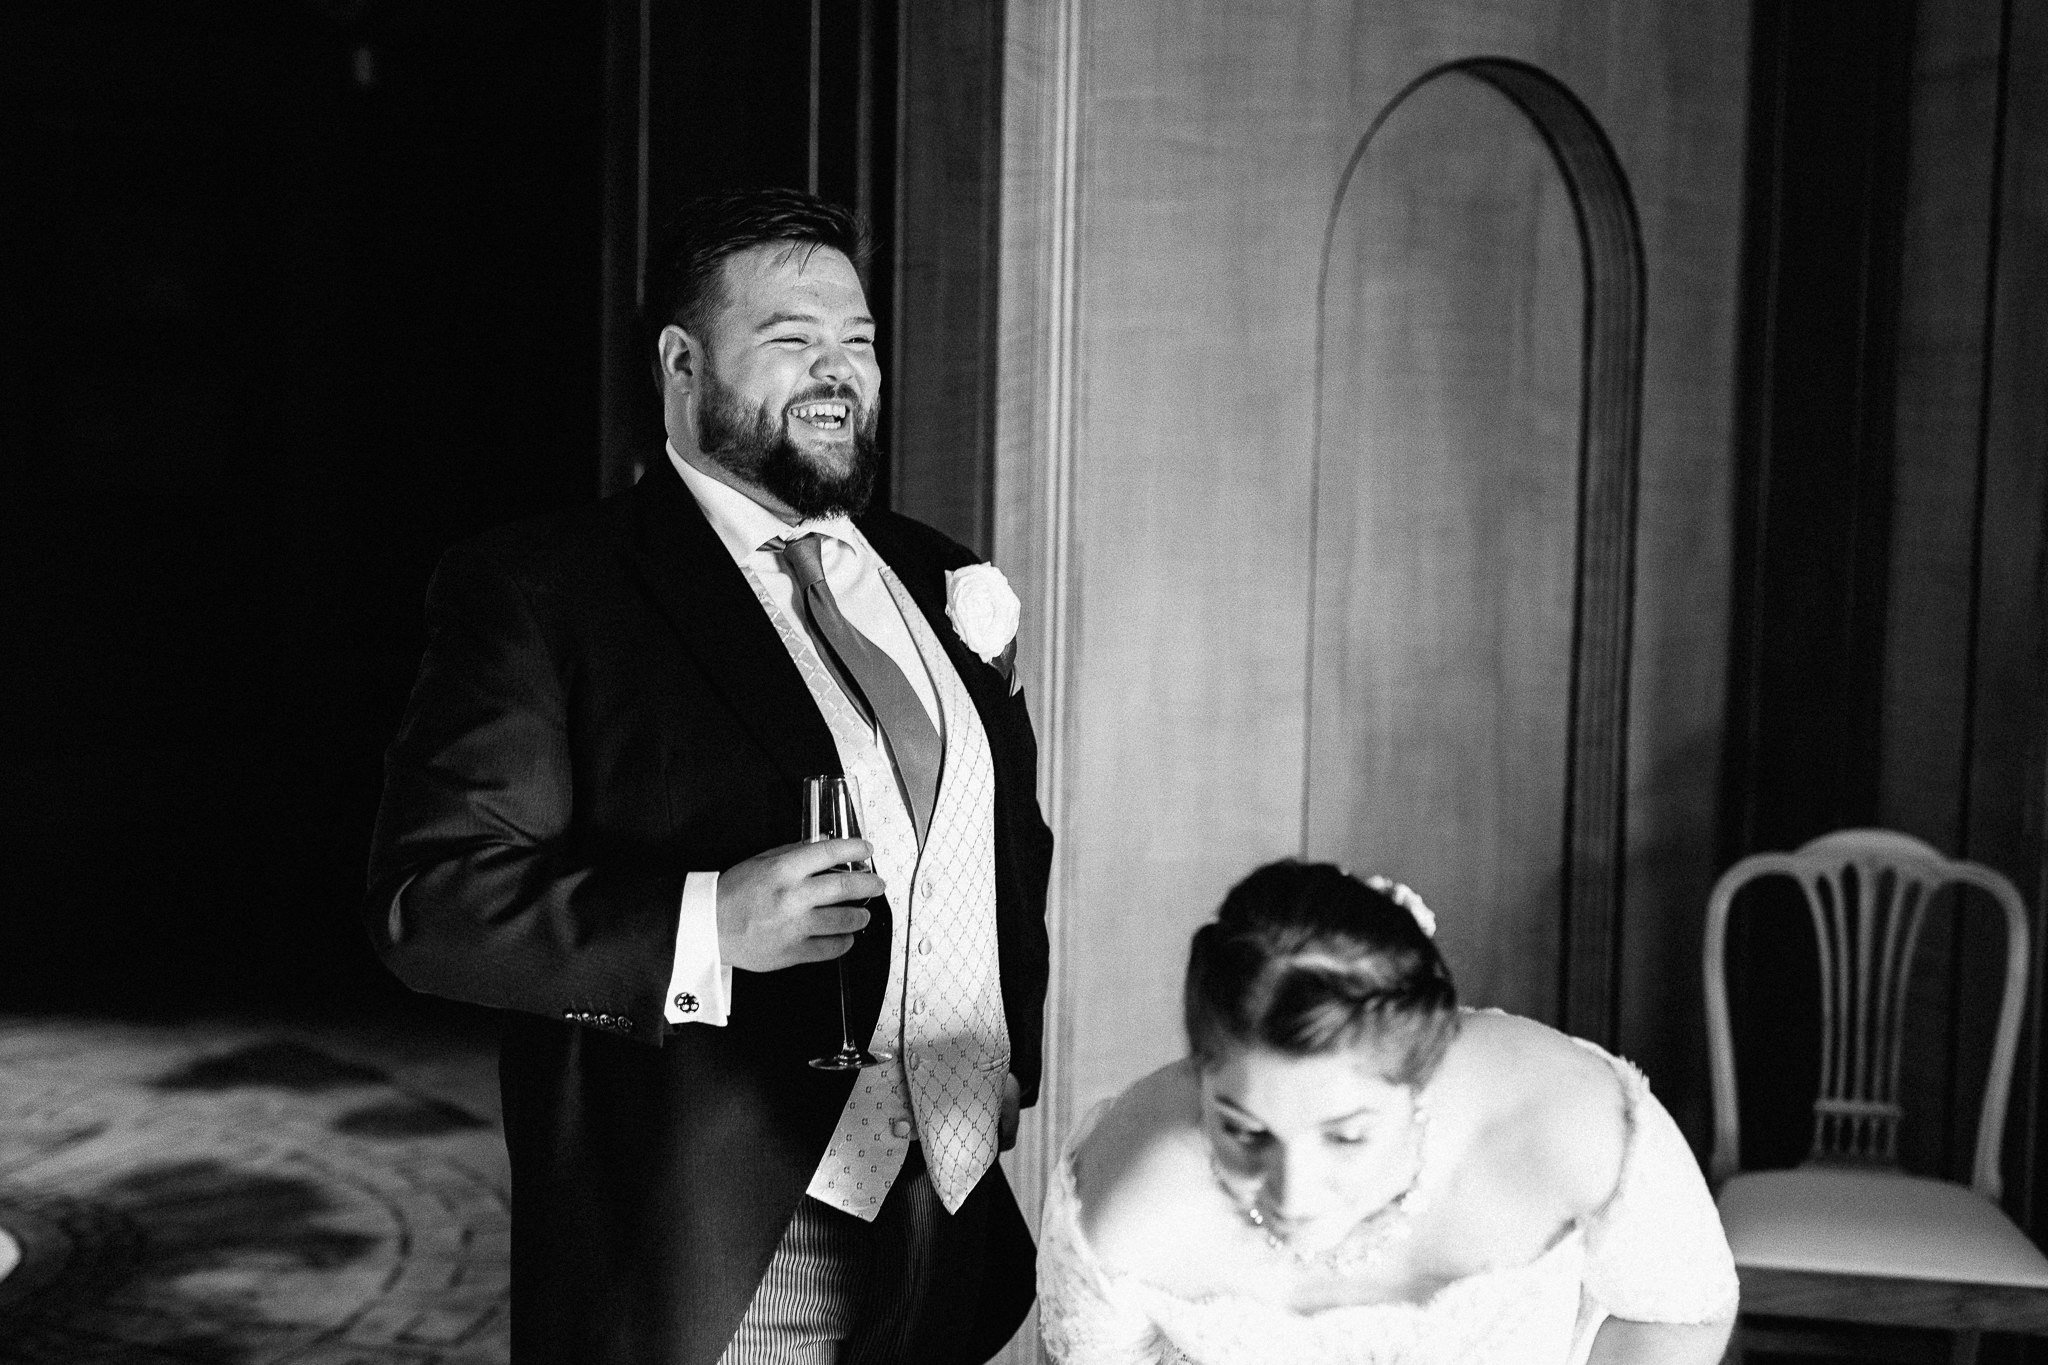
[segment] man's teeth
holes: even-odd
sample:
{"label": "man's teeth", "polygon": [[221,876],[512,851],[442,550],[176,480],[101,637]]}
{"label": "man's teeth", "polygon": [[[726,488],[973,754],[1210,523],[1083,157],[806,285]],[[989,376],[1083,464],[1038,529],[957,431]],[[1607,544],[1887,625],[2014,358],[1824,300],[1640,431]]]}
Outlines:
{"label": "man's teeth", "polygon": [[821,402],[798,405],[791,409],[792,415],[810,424],[830,429],[844,424],[848,414],[848,405],[842,402]]}

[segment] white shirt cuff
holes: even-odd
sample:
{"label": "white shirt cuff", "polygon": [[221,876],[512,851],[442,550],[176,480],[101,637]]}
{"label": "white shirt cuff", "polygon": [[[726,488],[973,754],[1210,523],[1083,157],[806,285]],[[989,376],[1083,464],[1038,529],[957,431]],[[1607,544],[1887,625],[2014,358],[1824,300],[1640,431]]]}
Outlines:
{"label": "white shirt cuff", "polygon": [[686,875],[680,907],[672,972],[665,996],[664,1015],[670,1024],[696,1024],[727,1025],[731,987],[731,968],[722,963],[719,952],[716,910],[717,872],[691,872]]}

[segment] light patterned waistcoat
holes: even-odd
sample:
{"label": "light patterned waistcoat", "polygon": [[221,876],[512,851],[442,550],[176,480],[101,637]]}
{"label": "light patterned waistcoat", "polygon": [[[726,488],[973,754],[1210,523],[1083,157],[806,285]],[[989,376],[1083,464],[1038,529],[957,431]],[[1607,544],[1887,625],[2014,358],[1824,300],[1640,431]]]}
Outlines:
{"label": "light patterned waistcoat", "polygon": [[922,1143],[931,1181],[947,1210],[955,1212],[996,1158],[998,1116],[1011,1054],[1001,998],[996,925],[993,762],[978,712],[937,637],[905,588],[877,554],[875,561],[931,679],[940,709],[943,761],[936,801],[923,851],[888,754],[823,664],[807,632],[777,609],[762,583],[750,570],[748,578],[827,722],[845,773],[857,782],[864,837],[870,840],[894,918],[889,975],[871,1049],[894,1053],[893,1062],[862,1070],[808,1191],[813,1197],[865,1219],[873,1219],[902,1165],[913,1131]]}

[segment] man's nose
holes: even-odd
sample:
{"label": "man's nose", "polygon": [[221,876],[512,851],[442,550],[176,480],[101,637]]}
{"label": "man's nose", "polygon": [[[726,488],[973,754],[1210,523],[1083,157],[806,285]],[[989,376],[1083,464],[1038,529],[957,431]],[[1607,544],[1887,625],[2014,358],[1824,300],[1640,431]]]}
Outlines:
{"label": "man's nose", "polygon": [[829,343],[821,348],[810,370],[811,377],[821,381],[837,383],[850,381],[855,372],[850,352],[841,345]]}

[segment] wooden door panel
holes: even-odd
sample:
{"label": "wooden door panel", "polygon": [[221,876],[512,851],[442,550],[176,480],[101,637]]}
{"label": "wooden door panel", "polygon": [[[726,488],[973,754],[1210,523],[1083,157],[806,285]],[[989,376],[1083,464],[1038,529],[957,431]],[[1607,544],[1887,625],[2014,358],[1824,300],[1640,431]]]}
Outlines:
{"label": "wooden door panel", "polygon": [[1570,734],[1573,595],[1584,301],[1581,259],[1570,196],[1550,152],[1525,115],[1486,83],[1454,74],[1431,82],[1401,103],[1370,143],[1336,210],[1323,301],[1317,426],[1315,560],[1305,843],[1309,855],[1402,877],[1443,909],[1443,942],[1467,999],[1550,1020],[1559,1018],[1560,890]]}
{"label": "wooden door panel", "polygon": [[[1298,852],[1407,876],[1443,911],[1445,943],[1469,995],[1552,1019],[1634,1057],[1696,1132],[1705,1088],[1697,1065],[1699,909],[1709,886],[1727,618],[1728,436],[1750,5],[1741,0],[1647,7],[1634,0],[1276,0],[1253,6],[1167,0],[1014,0],[1005,6],[1003,258],[995,552],[1025,601],[1024,674],[1043,746],[1043,799],[1057,834],[1047,1087],[1012,1163],[1029,1206],[1064,1136],[1093,1103],[1182,1050],[1175,1005],[1190,931],[1258,861]],[[1336,203],[1342,246],[1331,354],[1319,355],[1326,235]]]}

